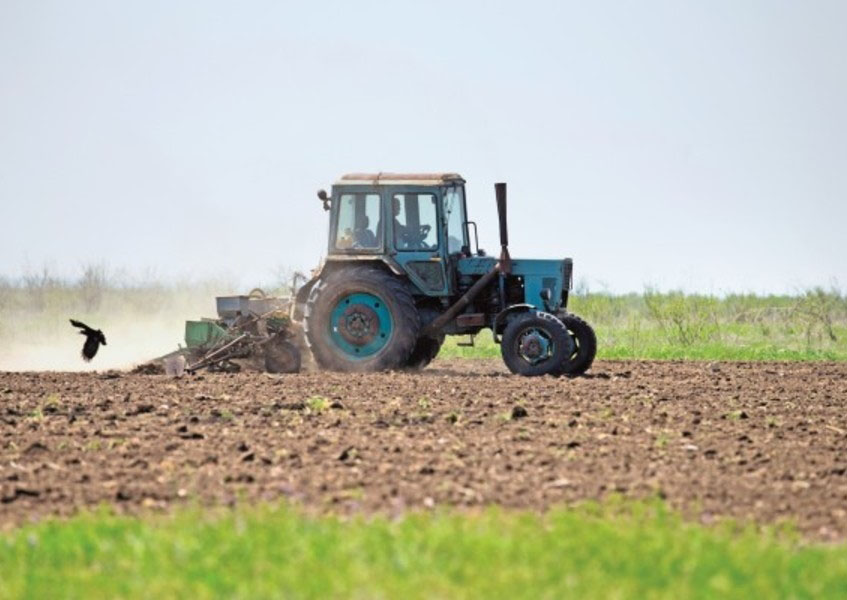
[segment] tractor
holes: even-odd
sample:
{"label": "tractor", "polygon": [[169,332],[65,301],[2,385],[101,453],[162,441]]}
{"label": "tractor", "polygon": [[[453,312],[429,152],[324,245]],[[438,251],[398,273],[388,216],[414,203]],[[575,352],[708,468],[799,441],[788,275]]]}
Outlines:
{"label": "tractor", "polygon": [[573,260],[511,259],[508,249],[506,183],[495,183],[501,246],[499,258],[487,256],[479,247],[476,223],[467,219],[465,180],[456,173],[407,174],[346,174],[331,187],[331,194],[319,189],[318,196],[329,215],[329,234],[326,261],[295,294],[294,319],[302,322],[307,343],[318,366],[326,369],[357,372],[423,368],[438,354],[447,334],[473,336],[489,328],[511,373],[527,376],[583,374],[591,365],[596,352],[596,334],[585,321],[566,310],[572,282]]}

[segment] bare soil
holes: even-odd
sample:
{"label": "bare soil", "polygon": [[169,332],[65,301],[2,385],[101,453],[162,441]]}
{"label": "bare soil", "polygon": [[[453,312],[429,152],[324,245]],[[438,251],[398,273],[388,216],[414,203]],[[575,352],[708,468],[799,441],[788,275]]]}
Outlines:
{"label": "bare soil", "polygon": [[296,375],[210,374],[182,378],[126,373],[0,373],[0,528],[51,515],[68,515],[106,502],[122,512],[161,510],[188,503],[213,504],[286,499],[318,511],[395,513],[442,505],[472,507],[492,504],[535,509],[616,494],[632,497],[660,497],[692,517],[708,523],[725,516],[762,523],[790,520],[808,537],[830,540],[847,539],[847,363],[726,363],[599,361],[587,377],[528,379],[509,375],[498,361],[438,361],[421,373],[352,374],[306,373]]}

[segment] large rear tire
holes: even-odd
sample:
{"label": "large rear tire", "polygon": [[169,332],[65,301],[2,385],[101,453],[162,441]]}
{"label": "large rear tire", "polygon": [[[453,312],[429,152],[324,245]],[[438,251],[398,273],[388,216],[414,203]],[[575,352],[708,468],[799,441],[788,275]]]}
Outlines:
{"label": "large rear tire", "polygon": [[445,339],[445,335],[441,335],[438,339],[427,337],[419,337],[407,363],[406,367],[411,370],[420,370],[426,367],[437,355]]}
{"label": "large rear tire", "polygon": [[511,372],[525,376],[557,375],[561,364],[573,351],[573,341],[563,323],[553,315],[545,312],[531,312],[518,315],[508,323],[504,330],[501,342],[501,352],[504,362]]}
{"label": "large rear tire", "polygon": [[408,285],[402,280],[382,270],[371,267],[353,267],[336,271],[313,287],[305,310],[305,331],[307,340],[316,361],[321,368],[342,371],[380,371],[402,368],[406,365],[416,344],[420,327],[420,318]]}
{"label": "large rear tire", "polygon": [[597,345],[596,335],[593,329],[587,322],[573,314],[568,314],[563,316],[561,320],[574,342],[573,352],[561,363],[559,371],[561,375],[575,376],[583,374],[590,368],[596,355]]}
{"label": "large rear tire", "polygon": [[[442,332],[434,337],[426,336],[419,337],[406,365],[406,369],[414,371],[424,369],[437,355],[445,340],[445,336]],[[418,307],[418,311],[421,321],[421,327],[424,328],[438,317],[442,313],[430,307]]]}

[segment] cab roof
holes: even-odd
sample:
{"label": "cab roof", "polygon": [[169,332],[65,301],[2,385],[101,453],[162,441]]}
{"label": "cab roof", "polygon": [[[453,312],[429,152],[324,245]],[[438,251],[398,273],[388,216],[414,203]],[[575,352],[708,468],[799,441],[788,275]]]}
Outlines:
{"label": "cab roof", "polygon": [[427,185],[437,186],[452,182],[458,182],[465,183],[460,174],[443,172],[439,173],[381,173],[349,173],[344,175],[337,181],[336,185]]}

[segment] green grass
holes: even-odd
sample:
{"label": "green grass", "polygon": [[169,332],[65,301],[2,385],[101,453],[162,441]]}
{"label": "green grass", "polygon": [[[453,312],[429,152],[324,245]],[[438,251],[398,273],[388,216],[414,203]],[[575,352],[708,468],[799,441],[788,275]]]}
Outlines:
{"label": "green grass", "polygon": [[[847,360],[847,298],[838,291],[817,288],[792,296],[730,295],[722,298],[676,292],[660,293],[648,290],[641,294],[614,295],[593,293],[572,296],[569,309],[589,322],[595,329],[598,340],[598,359],[778,360]],[[457,346],[457,338],[448,338],[439,357],[491,358],[500,357],[499,347],[493,343],[490,331],[486,330],[476,337],[476,347],[470,348]]]}
{"label": "green grass", "polygon": [[[789,360],[847,360],[847,297],[837,289],[812,288],[793,295],[770,295],[732,294],[721,296],[647,290],[640,294],[572,293],[568,308],[591,323],[598,336],[598,358],[605,359]],[[181,338],[184,319],[214,315],[214,296],[233,292],[232,286],[223,282],[197,282],[166,286],[153,280],[133,281],[110,275],[102,267],[88,266],[77,281],[60,280],[45,271],[28,273],[16,282],[0,278],[0,348],[14,348],[15,343],[48,345],[68,339],[68,316],[74,315],[128,340],[139,329],[172,332],[162,354]],[[450,338],[442,350],[440,357],[499,357],[499,347],[492,343],[488,330],[477,337],[476,348],[458,347],[456,338]],[[282,285],[268,291],[285,293]]]}
{"label": "green grass", "polygon": [[611,503],[553,510],[545,515],[491,510],[475,515],[450,513],[414,514],[396,521],[355,519],[347,522],[331,517],[307,517],[286,507],[256,507],[210,513],[197,510],[144,519],[114,516],[104,512],[28,526],[0,537],[0,596],[4,598],[317,598],[340,597],[375,598],[724,598],[843,598],[847,593],[847,547],[803,545],[790,535],[727,527],[706,528],[685,522],[658,503]]}
{"label": "green grass", "polygon": [[[620,340],[621,332],[604,328],[600,325],[596,331],[598,338],[597,358],[602,359],[668,360],[747,361],[847,361],[847,349],[841,345],[826,348],[806,347],[802,341],[785,341],[783,345],[756,338],[752,333],[745,339],[742,335],[731,341],[705,341],[689,345],[682,345],[668,341],[660,331],[644,332],[637,345],[628,345]],[[474,347],[464,347],[456,345],[467,338],[447,338],[438,358],[501,358],[500,347],[493,342],[490,330],[486,330],[477,335]],[[847,340],[847,330],[842,333]]]}

